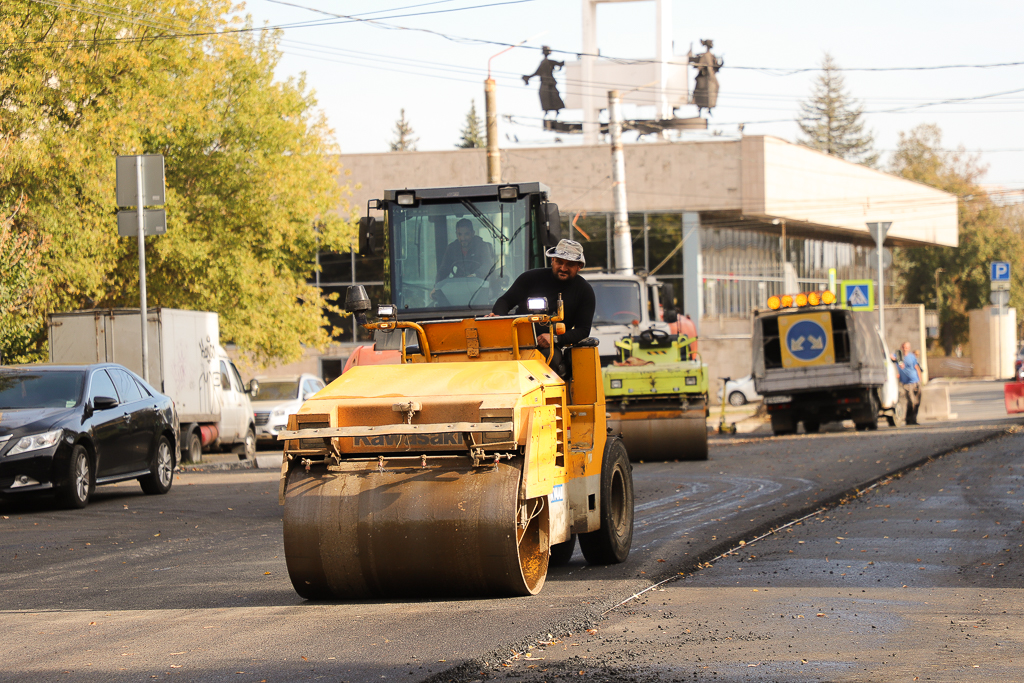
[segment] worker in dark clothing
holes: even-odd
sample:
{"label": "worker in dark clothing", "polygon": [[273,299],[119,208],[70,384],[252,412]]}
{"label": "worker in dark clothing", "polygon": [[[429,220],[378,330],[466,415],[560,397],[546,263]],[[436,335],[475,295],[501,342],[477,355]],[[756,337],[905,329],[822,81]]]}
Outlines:
{"label": "worker in dark clothing", "polygon": [[430,293],[431,299],[444,306],[450,305],[448,299],[440,290],[444,281],[450,278],[473,278],[486,279],[494,269],[495,259],[493,248],[476,234],[472,222],[468,219],[461,219],[456,224],[456,240],[450,243],[444,253],[435,278],[435,284]]}
{"label": "worker in dark clothing", "polygon": [[444,254],[436,275],[435,282],[451,277],[471,277],[484,278],[489,272],[495,261],[493,250],[483,239],[476,235],[472,222],[468,219],[461,219],[456,224],[456,240],[449,244]]}
{"label": "worker in dark clothing", "polygon": [[492,309],[492,315],[506,315],[516,306],[520,315],[526,311],[526,299],[533,297],[545,297],[549,305],[549,312],[555,313],[559,296],[561,296],[564,307],[566,333],[552,340],[549,333],[538,334],[537,345],[544,350],[555,345],[556,354],[551,363],[557,371],[560,364],[560,348],[580,342],[589,336],[595,310],[595,296],[591,285],[578,272],[585,264],[582,245],[572,240],[561,240],[556,247],[547,250],[545,255],[552,259],[550,269],[535,269],[525,272],[517,278],[507,292],[497,299]]}

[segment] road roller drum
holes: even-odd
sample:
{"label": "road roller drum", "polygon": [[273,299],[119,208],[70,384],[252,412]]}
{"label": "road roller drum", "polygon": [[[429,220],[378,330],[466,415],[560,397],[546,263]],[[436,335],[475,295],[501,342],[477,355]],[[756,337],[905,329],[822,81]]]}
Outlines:
{"label": "road roller drum", "polygon": [[382,469],[377,461],[347,461],[329,471],[292,470],[287,481],[284,527],[287,566],[295,589],[302,597],[356,599],[397,596],[528,595],[537,593],[544,584],[548,562],[548,518],[545,497],[518,503],[522,463],[504,463],[476,469],[465,457],[432,457],[422,467],[420,457],[386,460]]}

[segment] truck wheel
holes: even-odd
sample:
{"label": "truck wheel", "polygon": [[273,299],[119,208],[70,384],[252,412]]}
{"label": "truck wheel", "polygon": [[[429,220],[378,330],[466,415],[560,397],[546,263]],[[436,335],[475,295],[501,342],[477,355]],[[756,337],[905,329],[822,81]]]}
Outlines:
{"label": "truck wheel", "polygon": [[577,536],[585,559],[589,564],[600,565],[621,563],[628,557],[633,533],[634,495],[630,461],[625,448],[619,438],[609,438],[605,448],[601,478],[600,518],[601,526],[598,530]]}
{"label": "truck wheel", "polygon": [[186,458],[189,462],[196,463],[200,463],[202,459],[202,442],[200,433],[198,429],[190,431],[185,441],[186,446],[185,453]]}
{"label": "truck wheel", "polygon": [[81,445],[76,445],[73,449],[68,467],[66,480],[57,493],[59,502],[66,508],[79,509],[86,507],[95,486],[91,461],[87,449]]}
{"label": "truck wheel", "polygon": [[777,436],[793,434],[795,431],[795,423],[792,417],[789,413],[774,413],[771,417],[771,422],[773,434]]}
{"label": "truck wheel", "polygon": [[239,460],[251,460],[255,457],[256,451],[256,439],[253,427],[250,425],[247,429],[245,436],[243,450],[239,455]]}
{"label": "truck wheel", "polygon": [[165,436],[161,436],[154,457],[150,466],[150,474],[138,479],[144,493],[148,495],[159,495],[166,494],[171,488],[173,481],[174,458],[169,440]]}
{"label": "truck wheel", "polygon": [[550,546],[549,553],[549,566],[564,566],[570,561],[575,551],[577,538],[573,533],[567,541]]}
{"label": "truck wheel", "polygon": [[906,425],[906,418],[909,401],[905,395],[901,395],[895,406],[894,405],[893,415],[888,417],[890,426],[896,428],[902,427]]}
{"label": "truck wheel", "polygon": [[804,419],[803,422],[804,429],[807,434],[814,434],[820,432],[820,422],[817,420],[808,419]]}

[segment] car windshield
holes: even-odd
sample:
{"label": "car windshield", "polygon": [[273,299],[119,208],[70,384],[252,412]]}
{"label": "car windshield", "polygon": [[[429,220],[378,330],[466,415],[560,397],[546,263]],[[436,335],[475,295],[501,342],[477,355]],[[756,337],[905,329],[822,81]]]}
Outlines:
{"label": "car windshield", "polygon": [[628,281],[614,281],[590,280],[595,296],[596,304],[593,325],[608,324],[630,324],[635,320],[642,320],[640,293],[639,283]]}
{"label": "car windshield", "polygon": [[55,408],[75,407],[81,399],[85,376],[85,371],[42,371],[0,370],[0,409]]}
{"label": "car windshield", "polygon": [[297,381],[260,381],[257,393],[254,400],[258,401],[287,400],[297,399],[298,395],[298,389],[299,385]]}
{"label": "car windshield", "polygon": [[488,312],[496,300],[527,267],[529,245],[529,206],[525,197],[515,201],[476,201],[464,200],[440,204],[423,202],[416,206],[392,206],[389,219],[394,261],[392,300],[402,313],[416,311],[473,309]]}

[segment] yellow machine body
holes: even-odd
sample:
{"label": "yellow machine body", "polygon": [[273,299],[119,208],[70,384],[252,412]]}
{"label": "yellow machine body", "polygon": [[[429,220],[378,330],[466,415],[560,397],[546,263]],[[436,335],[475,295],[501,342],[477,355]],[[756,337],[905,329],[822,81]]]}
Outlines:
{"label": "yellow machine body", "polygon": [[[304,403],[280,438],[285,440],[280,493],[285,509],[285,549],[289,572],[296,590],[306,598],[350,598],[426,595],[535,594],[546,577],[551,546],[594,536],[611,518],[627,554],[632,531],[632,479],[620,466],[617,483],[601,485],[609,477],[603,464],[608,442],[598,348],[572,348],[573,379],[567,384],[552,371],[534,339],[534,318],[491,317],[417,324],[371,323],[368,328],[418,336],[421,352],[403,356],[400,365],[355,366]],[[600,539],[590,539],[590,554],[597,558]]]}

